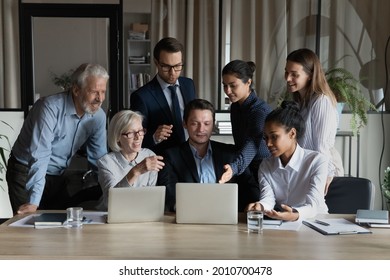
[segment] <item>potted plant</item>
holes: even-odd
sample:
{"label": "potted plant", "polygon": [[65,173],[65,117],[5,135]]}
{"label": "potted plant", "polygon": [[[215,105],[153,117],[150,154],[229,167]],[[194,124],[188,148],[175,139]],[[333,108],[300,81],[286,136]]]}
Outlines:
{"label": "potted plant", "polygon": [[60,75],[56,75],[55,73],[52,73],[52,80],[55,85],[59,87],[64,91],[66,91],[70,88],[71,84],[71,76],[74,70],[73,71],[72,69],[67,72]]}
{"label": "potted plant", "polygon": [[385,176],[383,182],[381,186],[382,192],[386,202],[387,209],[390,210],[390,167],[387,167],[385,171]]}
{"label": "potted plant", "polygon": [[375,105],[370,102],[361,92],[360,87],[360,82],[353,75],[353,74],[344,68],[338,67],[327,69],[325,74],[326,78],[331,89],[335,95],[338,102],[346,104],[351,112],[352,115],[350,123],[350,127],[354,134],[359,133],[360,128],[364,127],[367,123],[368,120],[367,115],[367,110],[376,110]]}

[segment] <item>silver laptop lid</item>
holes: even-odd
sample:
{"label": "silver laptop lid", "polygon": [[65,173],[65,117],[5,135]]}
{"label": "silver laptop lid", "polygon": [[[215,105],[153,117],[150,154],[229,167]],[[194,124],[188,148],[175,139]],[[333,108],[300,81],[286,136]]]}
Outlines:
{"label": "silver laptop lid", "polygon": [[126,188],[109,188],[108,205],[108,212],[107,223],[119,223],[142,222],[149,222],[162,221],[164,215],[165,201],[165,194],[166,190],[165,186],[146,186],[148,187]]}
{"label": "silver laptop lid", "polygon": [[226,184],[220,184],[216,183],[212,184],[190,183],[176,183],[176,222],[179,223],[215,224],[238,224],[238,185],[230,183]]}

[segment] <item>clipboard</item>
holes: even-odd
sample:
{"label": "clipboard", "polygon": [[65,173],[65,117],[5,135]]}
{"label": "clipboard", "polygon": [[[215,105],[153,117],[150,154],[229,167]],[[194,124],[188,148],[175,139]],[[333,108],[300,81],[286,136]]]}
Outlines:
{"label": "clipboard", "polygon": [[335,219],[331,219],[311,220],[305,220],[301,223],[325,235],[335,235],[358,234],[366,234],[373,233],[368,229],[364,228],[343,218],[339,218]]}

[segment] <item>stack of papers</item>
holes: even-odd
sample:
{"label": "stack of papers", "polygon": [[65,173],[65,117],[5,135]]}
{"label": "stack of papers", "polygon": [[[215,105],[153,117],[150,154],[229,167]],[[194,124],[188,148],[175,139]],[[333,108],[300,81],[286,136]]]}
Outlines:
{"label": "stack of papers", "polygon": [[217,132],[220,134],[232,134],[232,129],[231,122],[229,121],[217,121],[216,126]]}
{"label": "stack of papers", "polygon": [[139,32],[131,30],[129,32],[129,39],[134,40],[145,40],[146,38],[146,32]]}
{"label": "stack of papers", "polygon": [[354,234],[362,234],[371,233],[371,231],[347,220],[342,218],[332,219],[310,220],[303,221],[303,224],[325,235],[331,235]]}
{"label": "stack of papers", "polygon": [[146,63],[146,57],[144,56],[129,56],[129,63],[132,64],[142,64]]}

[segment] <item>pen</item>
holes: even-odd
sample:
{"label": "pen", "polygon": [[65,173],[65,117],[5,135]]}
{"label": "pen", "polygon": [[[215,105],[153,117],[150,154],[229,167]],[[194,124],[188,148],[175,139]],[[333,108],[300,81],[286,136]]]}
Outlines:
{"label": "pen", "polygon": [[316,223],[326,226],[329,226],[330,224],[320,220],[315,220]]}

